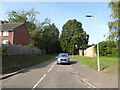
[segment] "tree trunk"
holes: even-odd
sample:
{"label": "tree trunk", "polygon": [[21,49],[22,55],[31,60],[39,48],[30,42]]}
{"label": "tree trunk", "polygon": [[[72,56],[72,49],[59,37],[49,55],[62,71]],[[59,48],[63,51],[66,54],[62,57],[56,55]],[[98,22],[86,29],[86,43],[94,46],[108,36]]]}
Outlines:
{"label": "tree trunk", "polygon": [[84,49],[82,47],[82,56],[84,56]]}

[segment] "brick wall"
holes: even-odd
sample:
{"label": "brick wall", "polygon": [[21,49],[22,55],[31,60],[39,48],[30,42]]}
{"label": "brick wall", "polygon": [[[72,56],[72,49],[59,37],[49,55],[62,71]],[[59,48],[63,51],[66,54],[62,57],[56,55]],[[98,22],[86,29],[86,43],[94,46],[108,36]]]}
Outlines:
{"label": "brick wall", "polygon": [[0,36],[1,40],[9,40],[9,43],[12,44],[13,44],[13,34],[14,32],[13,31],[9,31],[9,36],[3,36],[3,32],[1,33],[2,35]]}
{"label": "brick wall", "polygon": [[[84,56],[91,57],[96,57],[96,52],[95,54],[94,46],[92,46],[90,47],[85,50],[84,51]],[[79,55],[82,56],[82,50],[79,50]]]}
{"label": "brick wall", "polygon": [[25,24],[20,25],[22,26],[17,27],[14,31],[14,42],[13,40],[14,44],[17,44],[20,45],[18,44],[25,45],[29,44],[30,40],[30,36],[26,26],[25,25]]}

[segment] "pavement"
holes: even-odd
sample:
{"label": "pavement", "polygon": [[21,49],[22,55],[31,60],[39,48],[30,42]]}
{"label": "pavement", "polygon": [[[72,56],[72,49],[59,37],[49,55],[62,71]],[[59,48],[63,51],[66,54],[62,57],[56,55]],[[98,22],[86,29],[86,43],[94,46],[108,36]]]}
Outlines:
{"label": "pavement", "polygon": [[[75,70],[83,80],[89,83],[97,88],[118,88],[118,81],[119,77],[118,79],[118,74],[105,73],[106,72],[100,71],[99,72],[88,67],[87,66],[80,63],[77,63],[73,65],[73,67]],[[75,61],[74,59],[73,61]]]}
{"label": "pavement", "polygon": [[[118,88],[118,74],[114,74],[102,72],[103,71],[98,72],[76,61],[72,59],[71,61],[71,65],[56,65],[56,63],[55,58],[51,60],[49,60],[47,61],[25,70],[25,68],[22,72],[22,69],[20,72],[18,71],[14,73],[10,74],[7,75],[2,77],[2,87],[5,88],[32,88],[32,90],[33,90],[36,88]],[[8,78],[3,78],[6,77]]]}

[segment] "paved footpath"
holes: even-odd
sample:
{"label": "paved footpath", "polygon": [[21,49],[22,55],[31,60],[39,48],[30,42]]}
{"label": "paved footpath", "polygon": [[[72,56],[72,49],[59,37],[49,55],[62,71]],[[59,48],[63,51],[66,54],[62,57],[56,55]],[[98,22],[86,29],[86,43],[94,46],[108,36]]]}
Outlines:
{"label": "paved footpath", "polygon": [[80,63],[77,63],[73,65],[73,68],[76,69],[74,70],[78,72],[80,77],[84,80],[91,83],[93,85],[98,88],[118,88],[118,74],[116,74],[106,73],[101,71],[99,72],[88,67]]}

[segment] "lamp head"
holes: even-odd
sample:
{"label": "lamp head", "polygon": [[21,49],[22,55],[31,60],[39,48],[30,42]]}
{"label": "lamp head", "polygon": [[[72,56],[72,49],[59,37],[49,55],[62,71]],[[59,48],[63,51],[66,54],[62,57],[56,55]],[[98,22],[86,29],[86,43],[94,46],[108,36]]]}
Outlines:
{"label": "lamp head", "polygon": [[86,14],[86,17],[96,17],[90,14]]}

